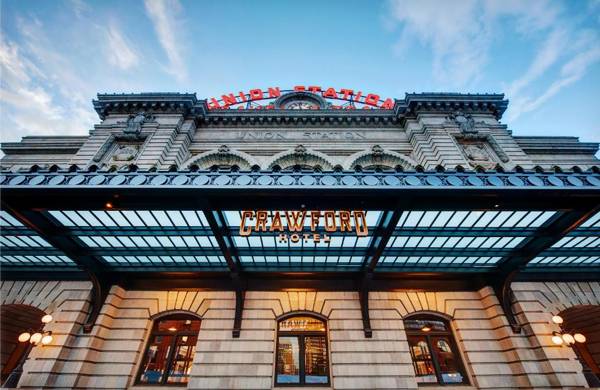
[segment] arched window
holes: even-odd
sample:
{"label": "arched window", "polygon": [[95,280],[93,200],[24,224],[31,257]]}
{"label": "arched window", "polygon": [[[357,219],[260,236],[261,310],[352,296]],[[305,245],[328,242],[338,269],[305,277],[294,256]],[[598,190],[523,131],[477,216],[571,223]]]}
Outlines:
{"label": "arched window", "polygon": [[440,317],[432,315],[419,315],[405,319],[404,323],[416,377],[418,383],[435,383],[443,385],[460,384],[467,384],[468,382],[448,321]]}
{"label": "arched window", "polygon": [[325,321],[309,315],[296,315],[279,320],[278,327],[276,371],[275,385],[329,385],[329,370],[326,327]]}
{"label": "arched window", "polygon": [[155,320],[152,330],[144,355],[137,380],[138,384],[178,385],[187,383],[194,357],[198,334],[200,327],[200,321],[197,317],[186,314],[171,314]]}

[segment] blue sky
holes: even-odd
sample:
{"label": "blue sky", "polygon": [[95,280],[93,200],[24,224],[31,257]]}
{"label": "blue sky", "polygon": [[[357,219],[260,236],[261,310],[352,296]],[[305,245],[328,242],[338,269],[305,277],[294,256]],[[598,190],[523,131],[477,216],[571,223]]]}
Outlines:
{"label": "blue sky", "polygon": [[478,93],[503,92],[511,102],[503,120],[516,135],[573,135],[585,141],[600,141],[600,0],[548,1],[544,0],[368,1],[345,0],[313,1],[187,1],[169,0],[89,1],[78,0],[48,1],[2,0],[0,50],[0,122],[2,141],[14,141],[25,135],[66,135],[86,134],[98,120],[91,102],[97,92],[196,92],[200,99],[257,87],[307,85],[355,89],[377,93],[385,97],[403,98],[405,92],[445,91]]}

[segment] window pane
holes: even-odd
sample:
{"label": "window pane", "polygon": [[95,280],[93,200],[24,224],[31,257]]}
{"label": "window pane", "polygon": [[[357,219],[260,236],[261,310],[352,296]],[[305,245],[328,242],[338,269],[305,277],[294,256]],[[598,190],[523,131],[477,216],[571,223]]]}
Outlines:
{"label": "window pane", "polygon": [[326,338],[323,336],[307,336],[304,338],[305,344],[305,383],[315,384],[317,383],[324,384],[328,383],[328,359]]}
{"label": "window pane", "polygon": [[197,336],[178,336],[177,339],[176,348],[170,372],[166,383],[187,383],[192,366],[194,357]]}
{"label": "window pane", "polygon": [[417,383],[436,383],[438,382],[432,360],[432,358],[425,336],[408,336],[408,341],[412,358],[416,376]]}
{"label": "window pane", "polygon": [[318,319],[312,317],[304,316],[298,316],[292,317],[279,322],[279,331],[326,331],[324,322]]}
{"label": "window pane", "polygon": [[456,356],[450,347],[451,343],[447,336],[432,336],[431,339],[433,351],[440,367],[442,379],[444,383],[463,383],[464,379],[463,375],[460,371],[458,362]]}
{"label": "window pane", "polygon": [[300,383],[299,366],[299,341],[298,337],[287,336],[278,338],[277,363],[277,377],[276,382],[280,384],[289,383]]}
{"label": "window pane", "polygon": [[146,351],[145,360],[142,366],[142,372],[140,376],[140,383],[157,384],[161,383],[165,371],[173,337],[171,336],[162,336],[158,335],[152,337]]}

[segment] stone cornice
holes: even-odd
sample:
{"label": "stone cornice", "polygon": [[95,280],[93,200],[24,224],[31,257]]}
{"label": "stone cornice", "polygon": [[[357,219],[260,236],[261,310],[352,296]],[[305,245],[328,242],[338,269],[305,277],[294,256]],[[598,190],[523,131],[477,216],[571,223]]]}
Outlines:
{"label": "stone cornice", "polygon": [[97,99],[93,101],[94,108],[101,119],[105,118],[107,114],[111,113],[124,114],[132,114],[141,111],[172,113],[177,113],[187,115],[196,107],[198,102],[196,94],[166,93],[141,93],[139,94],[98,94]]}
{"label": "stone cornice", "polygon": [[416,93],[405,94],[405,98],[396,100],[393,110],[369,109],[333,109],[311,110],[247,109],[209,110],[206,100],[198,100],[195,94],[165,93],[142,93],[140,94],[98,94],[98,98],[92,102],[96,111],[103,120],[108,113],[131,114],[141,111],[190,114],[207,123],[231,124],[274,123],[278,125],[292,124],[329,124],[377,124],[396,123],[406,117],[410,117],[422,112],[433,113],[450,113],[456,111],[471,113],[493,114],[499,120],[509,104],[502,94]]}
{"label": "stone cornice", "polygon": [[422,112],[433,113],[450,113],[456,111],[462,111],[466,113],[482,113],[486,114],[491,113],[495,118],[499,120],[505,111],[508,105],[508,100],[504,99],[504,94],[471,94],[449,93],[414,93],[406,95],[404,100],[395,100],[394,113],[400,117],[410,117]]}

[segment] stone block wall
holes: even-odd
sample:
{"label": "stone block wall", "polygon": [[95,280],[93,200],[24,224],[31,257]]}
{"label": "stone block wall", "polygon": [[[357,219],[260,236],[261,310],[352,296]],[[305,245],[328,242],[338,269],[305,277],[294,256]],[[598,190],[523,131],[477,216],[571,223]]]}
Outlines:
{"label": "stone block wall", "polygon": [[332,389],[417,389],[403,321],[409,315],[415,313],[434,313],[449,319],[471,384],[461,389],[516,389],[586,388],[580,366],[570,348],[552,346],[550,338],[555,327],[550,320],[552,314],[567,307],[582,304],[600,304],[600,285],[596,283],[515,283],[515,308],[524,327],[522,334],[513,334],[491,287],[475,291],[435,292],[402,290],[370,293],[370,314],[374,337],[364,338],[358,294],[353,292],[289,291],[248,291],[246,297],[240,338],[231,338],[236,299],[234,293],[225,291],[139,291],[113,286],[91,333],[81,333],[81,326],[87,312],[90,284],[86,282],[5,282],[1,286],[3,304],[19,303],[34,306],[53,315],[56,320],[49,325],[56,338],[51,346],[34,348],[20,383],[21,388],[88,389],[144,389],[134,384],[153,319],[160,315],[175,312],[193,312],[202,318],[195,357],[188,389],[272,389],[274,381],[277,318],[287,313],[301,311],[317,313],[327,318]]}

